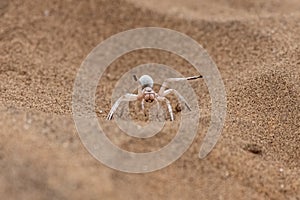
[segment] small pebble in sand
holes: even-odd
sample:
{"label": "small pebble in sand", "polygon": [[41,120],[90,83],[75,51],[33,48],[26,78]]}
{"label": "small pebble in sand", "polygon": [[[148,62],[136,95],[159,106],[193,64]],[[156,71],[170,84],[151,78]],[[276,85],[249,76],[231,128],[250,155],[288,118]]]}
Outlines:
{"label": "small pebble in sand", "polygon": [[230,175],[228,171],[226,171],[225,174],[226,179],[228,176],[229,178],[229,174]]}
{"label": "small pebble in sand", "polygon": [[282,172],[284,171],[283,168],[280,168],[279,171]]}
{"label": "small pebble in sand", "polygon": [[254,144],[250,143],[252,144],[247,144],[244,148],[244,150],[248,151],[254,154],[261,155],[262,153],[262,147],[256,144]]}

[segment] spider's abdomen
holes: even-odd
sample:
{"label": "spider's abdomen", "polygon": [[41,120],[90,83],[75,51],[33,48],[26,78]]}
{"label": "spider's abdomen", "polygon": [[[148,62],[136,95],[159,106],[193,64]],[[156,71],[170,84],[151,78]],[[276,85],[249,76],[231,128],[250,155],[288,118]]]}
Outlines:
{"label": "spider's abdomen", "polygon": [[144,75],[139,78],[139,82],[141,83],[142,87],[143,88],[147,87],[151,87],[152,89],[153,85],[153,79],[148,75]]}

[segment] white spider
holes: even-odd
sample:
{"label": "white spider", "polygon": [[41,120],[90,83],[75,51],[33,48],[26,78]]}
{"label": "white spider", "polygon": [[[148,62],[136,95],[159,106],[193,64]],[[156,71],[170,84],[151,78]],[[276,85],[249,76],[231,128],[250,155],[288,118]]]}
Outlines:
{"label": "white spider", "polygon": [[153,89],[153,79],[148,75],[143,75],[138,79],[135,74],[134,77],[133,75],[134,80],[139,82],[138,93],[139,94],[132,94],[128,93],[122,96],[115,102],[110,111],[107,117],[107,120],[111,120],[113,116],[114,113],[122,101],[141,101],[141,105],[143,112],[144,110],[144,103],[145,101],[151,103],[155,100],[159,109],[159,102],[165,101],[170,115],[171,121],[175,120],[174,119],[172,108],[170,102],[165,96],[173,92],[181,101],[185,103],[186,107],[191,111],[191,109],[187,102],[184,98],[179,92],[174,89],[169,89],[165,90],[170,82],[180,81],[187,80],[192,80],[204,77],[202,76],[203,75],[184,78],[169,78],[165,81],[163,83],[158,93],[156,93]]}

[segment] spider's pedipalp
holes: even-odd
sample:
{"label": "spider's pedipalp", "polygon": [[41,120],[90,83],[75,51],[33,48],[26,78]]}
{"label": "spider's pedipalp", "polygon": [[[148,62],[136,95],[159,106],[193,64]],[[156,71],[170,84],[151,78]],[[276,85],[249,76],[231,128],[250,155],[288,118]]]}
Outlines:
{"label": "spider's pedipalp", "polygon": [[141,103],[141,107],[144,112],[145,107],[144,106],[145,99],[142,99]]}

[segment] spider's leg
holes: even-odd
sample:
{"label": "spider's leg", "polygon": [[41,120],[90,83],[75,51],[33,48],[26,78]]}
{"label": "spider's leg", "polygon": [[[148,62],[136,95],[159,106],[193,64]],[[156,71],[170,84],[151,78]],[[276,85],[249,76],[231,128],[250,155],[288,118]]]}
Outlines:
{"label": "spider's leg", "polygon": [[202,75],[198,75],[198,76],[187,77],[183,78],[169,78],[164,81],[160,89],[158,94],[161,96],[163,96],[163,94],[165,90],[169,85],[170,82],[174,82],[188,80],[192,80],[200,78],[204,78],[203,77]]}
{"label": "spider's leg", "polygon": [[134,81],[138,81],[138,79],[136,75],[134,73],[133,77]]}
{"label": "spider's leg", "polygon": [[171,121],[174,121],[174,118],[172,108],[170,102],[167,98],[160,96],[162,97],[158,97],[158,100],[161,101],[165,101],[168,109],[168,111],[170,115]]}
{"label": "spider's leg", "polygon": [[145,100],[144,97],[141,101],[141,105],[142,111],[143,111],[145,116],[146,116],[144,104]]}
{"label": "spider's leg", "polygon": [[204,78],[203,77],[202,75],[198,75],[198,76],[187,77],[186,80],[192,80],[200,78]]}
{"label": "spider's leg", "polygon": [[134,94],[128,94],[130,93],[126,94],[122,96],[115,102],[110,111],[106,119],[109,120],[111,120],[114,113],[117,109],[121,102],[126,101],[136,101],[138,99],[138,95]]}
{"label": "spider's leg", "polygon": [[157,98],[153,99],[156,101],[157,105],[157,109],[159,112],[160,107],[159,100],[158,102]]}
{"label": "spider's leg", "polygon": [[173,92],[177,97],[178,99],[179,97],[180,101],[184,102],[187,108],[191,111],[191,109],[189,105],[185,99],[177,90],[173,89],[167,89],[169,90],[165,90],[162,96],[165,96]]}
{"label": "spider's leg", "polygon": [[157,119],[159,119],[159,115],[160,107],[159,100],[158,102],[157,98],[153,99],[156,101],[157,107]]}

